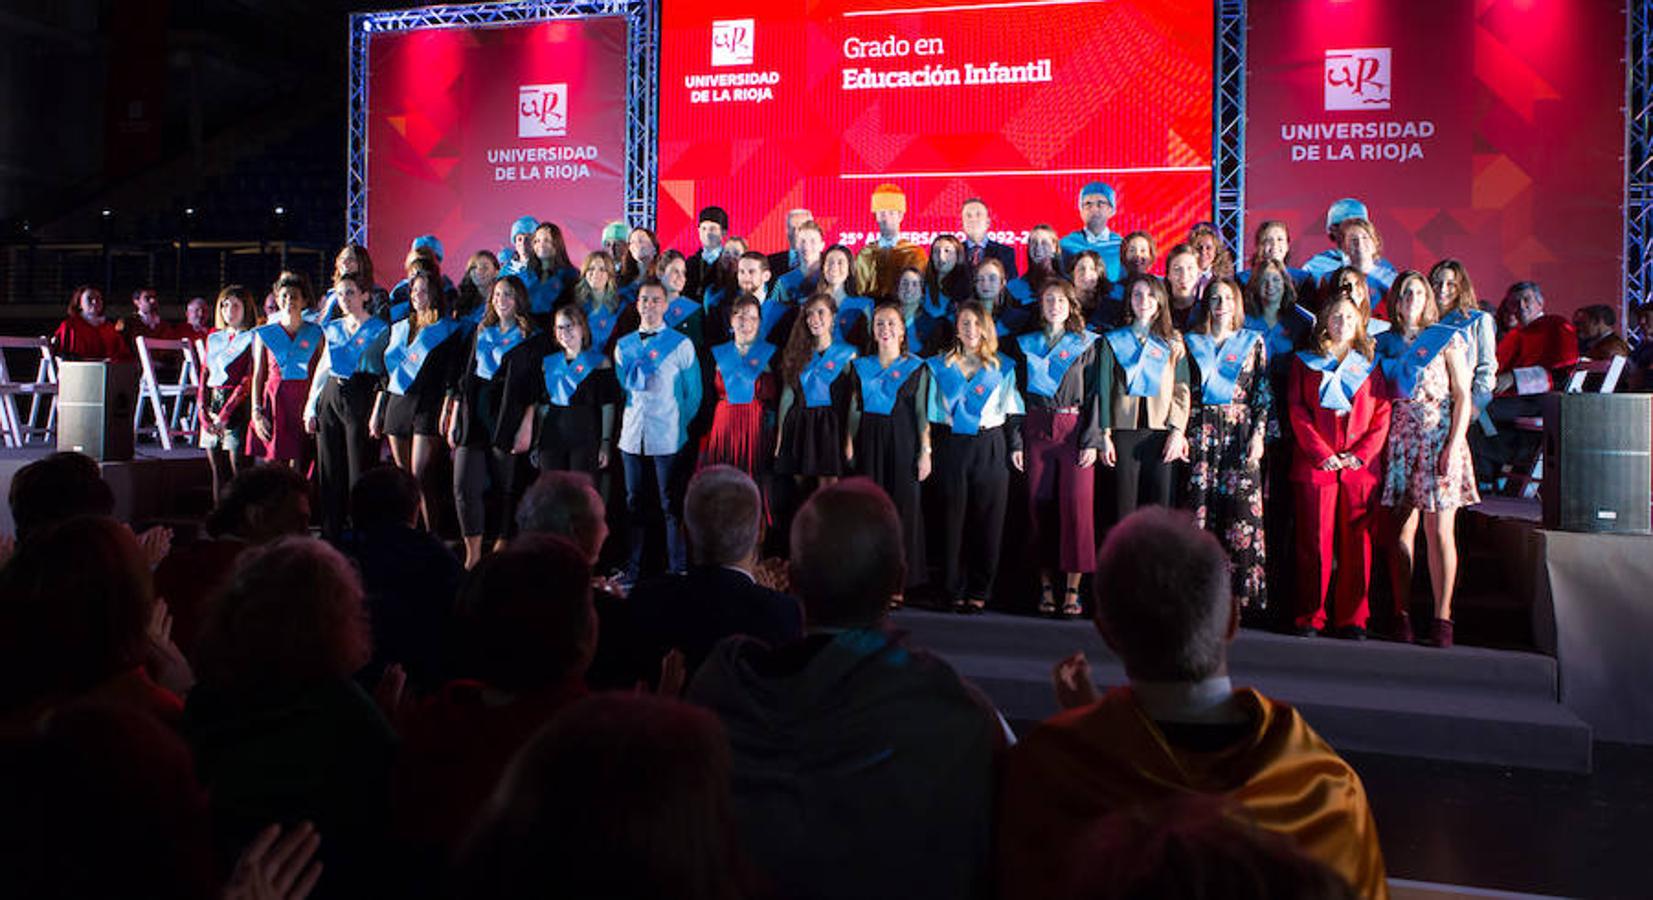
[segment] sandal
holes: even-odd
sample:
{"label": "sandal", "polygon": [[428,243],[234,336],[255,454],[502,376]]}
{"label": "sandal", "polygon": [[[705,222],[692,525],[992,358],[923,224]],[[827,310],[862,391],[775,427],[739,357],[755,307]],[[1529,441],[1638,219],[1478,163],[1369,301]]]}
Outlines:
{"label": "sandal", "polygon": [[971,614],[979,614],[984,612],[986,604],[985,598],[978,598],[972,597],[965,601],[967,607],[966,611]]}
{"label": "sandal", "polygon": [[1064,600],[1061,610],[1061,615],[1065,618],[1073,619],[1082,618],[1084,614],[1078,587],[1068,587],[1064,593]]}
{"label": "sandal", "polygon": [[1038,614],[1047,617],[1054,617],[1057,613],[1057,607],[1054,595],[1053,585],[1045,582],[1041,587],[1041,598],[1038,604]]}
{"label": "sandal", "polygon": [[897,593],[891,596],[886,604],[886,611],[892,612],[902,609],[904,605],[904,598],[903,594]]}

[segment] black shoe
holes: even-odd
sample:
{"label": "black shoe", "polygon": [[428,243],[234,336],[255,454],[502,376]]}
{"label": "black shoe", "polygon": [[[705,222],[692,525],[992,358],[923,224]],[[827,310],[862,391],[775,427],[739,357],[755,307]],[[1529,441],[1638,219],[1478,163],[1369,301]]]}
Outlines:
{"label": "black shoe", "polygon": [[1347,625],[1336,629],[1335,636],[1340,639],[1358,641],[1363,641],[1367,640],[1368,634],[1365,627],[1357,625]]}
{"label": "black shoe", "polygon": [[1320,630],[1310,626],[1294,626],[1289,629],[1287,633],[1300,637],[1314,637],[1323,634]]}

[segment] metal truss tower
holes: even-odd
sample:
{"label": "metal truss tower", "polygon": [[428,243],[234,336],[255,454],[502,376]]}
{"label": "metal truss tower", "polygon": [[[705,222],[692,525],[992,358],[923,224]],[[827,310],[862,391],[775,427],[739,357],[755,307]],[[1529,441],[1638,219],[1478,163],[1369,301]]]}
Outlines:
{"label": "metal truss tower", "polygon": [[1624,299],[1626,311],[1648,301],[1653,284],[1653,26],[1653,4],[1645,0],[1628,0],[1626,144]]}
{"label": "metal truss tower", "polygon": [[1217,0],[1214,71],[1215,80],[1213,122],[1214,221],[1238,259],[1244,253],[1246,56],[1246,0]]}

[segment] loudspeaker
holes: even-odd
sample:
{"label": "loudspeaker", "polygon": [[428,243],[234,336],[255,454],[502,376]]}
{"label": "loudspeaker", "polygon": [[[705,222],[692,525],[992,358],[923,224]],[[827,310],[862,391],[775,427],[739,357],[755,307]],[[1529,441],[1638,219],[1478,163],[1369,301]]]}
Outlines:
{"label": "loudspeaker", "polygon": [[81,452],[99,461],[120,461],[132,459],[134,450],[134,411],[138,396],[138,366],[131,362],[62,362],[59,369],[57,440],[57,450]]}
{"label": "loudspeaker", "polygon": [[1653,394],[1580,394],[1550,393],[1543,397],[1544,445],[1544,469],[1540,487],[1544,528],[1563,531],[1638,534],[1653,533],[1650,521],[1650,497],[1653,487]]}

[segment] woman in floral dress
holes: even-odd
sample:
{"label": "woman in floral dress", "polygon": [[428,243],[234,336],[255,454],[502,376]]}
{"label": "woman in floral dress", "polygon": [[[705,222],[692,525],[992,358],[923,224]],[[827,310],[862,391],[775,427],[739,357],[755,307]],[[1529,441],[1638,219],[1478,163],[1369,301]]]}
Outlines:
{"label": "woman in floral dress", "polygon": [[1199,525],[1217,535],[1231,556],[1233,593],[1239,598],[1247,619],[1257,623],[1268,609],[1263,519],[1263,482],[1261,468],[1265,437],[1271,424],[1271,395],[1266,366],[1266,342],[1261,332],[1245,327],[1241,288],[1231,277],[1218,277],[1206,286],[1204,301],[1207,311],[1204,322],[1185,338],[1198,378],[1193,394],[1196,404],[1189,431],[1190,467],[1187,500]]}
{"label": "woman in floral dress", "polygon": [[1468,344],[1461,330],[1438,321],[1438,310],[1429,282],[1415,270],[1400,274],[1389,293],[1393,328],[1378,340],[1378,358],[1394,394],[1382,504],[1392,509],[1398,528],[1391,566],[1397,609],[1396,638],[1409,641],[1412,636],[1407,608],[1420,522],[1428,540],[1428,563],[1434,603],[1434,632],[1428,644],[1447,648],[1453,643],[1451,609],[1457,566],[1454,525],[1456,509],[1479,502],[1466,434],[1473,411],[1471,396],[1472,371],[1466,355]]}

